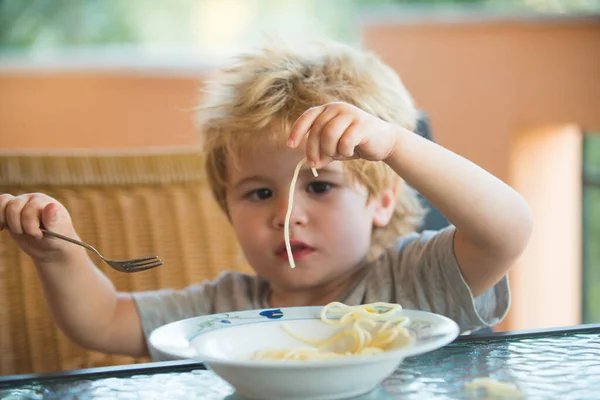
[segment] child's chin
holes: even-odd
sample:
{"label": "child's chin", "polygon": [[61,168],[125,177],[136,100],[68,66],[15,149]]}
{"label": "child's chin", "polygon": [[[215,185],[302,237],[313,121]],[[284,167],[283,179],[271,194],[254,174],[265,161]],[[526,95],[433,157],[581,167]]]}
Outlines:
{"label": "child's chin", "polygon": [[286,273],[285,276],[280,276],[278,277],[282,285],[286,287],[286,289],[291,290],[300,290],[313,289],[320,286],[323,282],[317,277],[310,273],[302,273],[299,269],[296,273],[292,274]]}

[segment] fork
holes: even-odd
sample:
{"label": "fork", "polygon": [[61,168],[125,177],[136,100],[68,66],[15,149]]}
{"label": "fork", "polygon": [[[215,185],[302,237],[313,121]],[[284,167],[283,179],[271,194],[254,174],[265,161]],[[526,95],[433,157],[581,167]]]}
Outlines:
{"label": "fork", "polygon": [[41,231],[46,235],[61,239],[83,247],[95,253],[107,264],[114,269],[121,272],[130,273],[143,271],[163,265],[162,261],[158,256],[154,256],[139,258],[124,260],[114,260],[106,258],[97,250],[95,248],[88,244],[54,232],[41,228]]}

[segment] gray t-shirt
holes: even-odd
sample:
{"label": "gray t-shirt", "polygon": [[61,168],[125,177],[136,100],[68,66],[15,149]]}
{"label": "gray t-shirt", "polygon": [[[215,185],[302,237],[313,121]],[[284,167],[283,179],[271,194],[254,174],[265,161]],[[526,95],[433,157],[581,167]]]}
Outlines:
{"label": "gray t-shirt", "polygon": [[[453,249],[454,226],[440,231],[426,231],[422,233],[415,233],[399,238],[395,245],[390,247],[376,260],[366,265],[361,274],[336,300],[349,305],[356,305],[377,302],[400,303],[403,308],[428,311],[447,316],[457,322],[462,332],[494,325],[505,317],[510,305],[510,294],[507,276],[503,277],[495,286],[475,299],[460,270]],[[242,310],[269,308],[268,299],[269,287],[268,282],[258,277],[234,272],[225,272],[213,281],[208,281],[179,290],[168,289],[134,293],[133,297],[137,306],[146,340],[154,329],[168,323],[195,316]],[[149,346],[150,353],[154,361],[167,360],[166,356]]]}

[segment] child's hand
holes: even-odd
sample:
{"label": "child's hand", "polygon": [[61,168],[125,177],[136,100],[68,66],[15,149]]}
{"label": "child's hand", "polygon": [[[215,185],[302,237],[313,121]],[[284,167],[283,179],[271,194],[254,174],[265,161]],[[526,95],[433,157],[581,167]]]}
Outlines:
{"label": "child's hand", "polygon": [[294,148],[298,146],[304,136],[308,135],[306,146],[306,156],[308,163],[311,167],[320,168],[334,160],[343,160],[361,158],[371,161],[386,160],[392,155],[396,141],[396,134],[398,127],[349,104],[341,102],[335,102],[310,108],[297,119],[291,129],[288,141],[288,146]]}
{"label": "child's hand", "polygon": [[62,262],[70,253],[78,251],[74,246],[64,241],[51,238],[44,236],[40,229],[41,226],[66,236],[75,237],[75,231],[68,212],[58,201],[46,195],[39,193],[33,193],[17,196],[6,194],[0,195],[0,230],[7,229],[22,250],[36,261],[43,262]]}

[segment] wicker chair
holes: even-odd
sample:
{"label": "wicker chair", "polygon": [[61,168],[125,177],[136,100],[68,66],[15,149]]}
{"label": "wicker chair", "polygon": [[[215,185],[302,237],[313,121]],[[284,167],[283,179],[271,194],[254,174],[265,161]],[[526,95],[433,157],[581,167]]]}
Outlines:
{"label": "wicker chair", "polygon": [[[124,258],[157,254],[166,262],[161,268],[135,274],[123,274],[110,269],[97,259],[96,263],[121,291],[137,291],[164,288],[179,288],[213,278],[226,269],[250,272],[249,267],[244,264],[228,222],[212,198],[202,171],[202,156],[194,149],[182,150],[165,149],[158,152],[145,151],[126,154],[111,154],[77,153],[44,155],[36,154],[0,154],[0,193],[44,192],[54,197],[66,206],[82,239],[94,245],[109,257]],[[4,231],[0,236],[0,375],[54,371],[142,362],[149,360],[106,355],[86,350],[72,343],[56,326],[48,310],[32,263]]]}

